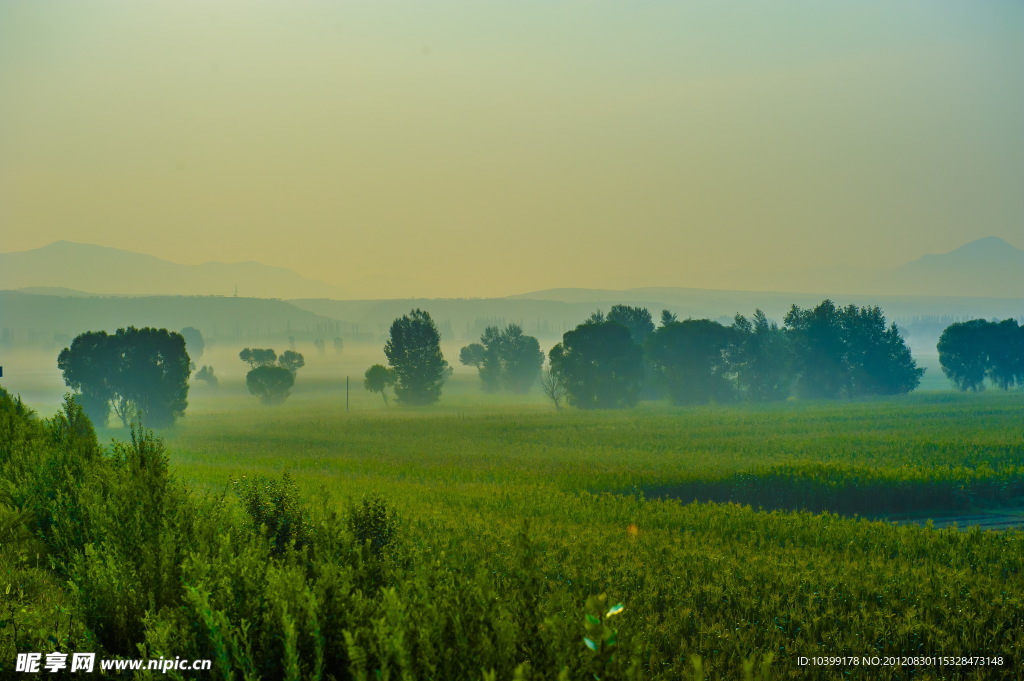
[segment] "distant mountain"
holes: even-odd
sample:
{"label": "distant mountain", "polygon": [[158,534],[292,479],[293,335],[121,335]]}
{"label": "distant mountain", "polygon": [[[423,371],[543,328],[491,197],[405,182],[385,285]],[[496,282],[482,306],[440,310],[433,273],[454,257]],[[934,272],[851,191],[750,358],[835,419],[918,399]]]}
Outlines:
{"label": "distant mountain", "polygon": [[353,325],[299,308],[285,301],[254,298],[211,296],[126,296],[92,297],[31,294],[19,291],[0,291],[0,345],[6,342],[18,345],[30,344],[40,348],[65,345],[75,336],[88,330],[105,330],[112,332],[121,327],[133,326],[150,326],[175,330],[190,326],[198,328],[208,340],[241,344],[262,342],[268,339],[294,337],[310,343],[314,338],[328,339],[352,334]]}
{"label": "distant mountain", "polygon": [[968,243],[948,253],[925,255],[898,268],[889,274],[889,285],[895,290],[914,295],[942,295],[1024,297],[1024,252],[998,237],[988,237]]}
{"label": "distant mountain", "polygon": [[269,266],[254,262],[228,263],[210,262],[199,265],[186,265],[170,262],[157,257],[114,248],[64,241],[58,241],[47,246],[27,251],[0,254],[0,290],[7,289],[51,290],[64,288],[104,295],[232,295],[236,289],[241,296],[267,298],[344,297],[344,292],[326,283],[307,279],[289,269]]}
{"label": "distant mountain", "polygon": [[704,288],[717,289],[725,288],[758,291],[782,291],[828,295],[861,294],[907,296],[944,296],[1006,298],[1024,297],[1024,252],[998,237],[987,237],[969,243],[947,253],[926,255],[896,268],[888,269],[852,266],[838,266],[786,271],[738,271],[709,273],[700,280]]}

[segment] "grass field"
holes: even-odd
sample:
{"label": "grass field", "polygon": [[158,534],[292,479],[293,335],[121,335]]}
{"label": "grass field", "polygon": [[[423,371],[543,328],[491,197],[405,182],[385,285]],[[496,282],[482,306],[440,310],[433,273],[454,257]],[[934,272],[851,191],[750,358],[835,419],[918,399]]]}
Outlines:
{"label": "grass field", "polygon": [[[309,501],[343,508],[369,495],[383,496],[399,515],[404,560],[390,587],[347,607],[362,618],[348,649],[354,678],[492,678],[513,678],[555,678],[563,669],[569,678],[741,678],[744,664],[762,663],[773,678],[1018,678],[1024,657],[1024,533],[903,526],[851,516],[913,511],[948,516],[951,511],[1019,504],[1024,480],[1023,394],[920,393],[892,400],[673,408],[658,402],[616,412],[557,411],[538,394],[524,398],[481,394],[472,375],[456,374],[439,405],[420,409],[388,407],[353,379],[349,412],[345,411],[344,382],[308,371],[283,407],[263,407],[229,375],[217,389],[195,386],[186,418],[164,434],[174,475],[199,494],[227,491],[233,478],[290,474]],[[585,616],[621,602],[614,662],[601,642],[593,652],[585,644]],[[866,662],[829,667],[799,666],[799,656],[852,656]],[[985,656],[985,664],[944,665],[931,656]],[[848,511],[847,515],[791,510],[803,507]],[[691,503],[694,497],[756,504]],[[100,438],[125,437],[120,429],[103,429]],[[587,599],[605,594],[604,605]]]}

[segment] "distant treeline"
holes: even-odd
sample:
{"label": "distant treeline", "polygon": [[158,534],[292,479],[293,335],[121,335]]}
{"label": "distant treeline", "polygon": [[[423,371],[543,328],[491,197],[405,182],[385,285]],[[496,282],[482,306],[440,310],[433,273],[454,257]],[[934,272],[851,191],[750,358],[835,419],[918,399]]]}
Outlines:
{"label": "distant treeline", "polygon": [[[606,315],[599,311],[567,333],[548,353],[550,368],[541,385],[558,406],[561,396],[580,409],[633,407],[639,400],[667,397],[675,404],[782,400],[794,396],[819,399],[901,394],[916,389],[925,370],[918,368],[895,323],[888,324],[879,307],[838,307],[827,299],[810,310],[793,305],[781,328],[758,309],[751,318],[737,314],[730,325],[707,319],[680,319],[664,310],[657,328],[648,309],[615,304]],[[503,387],[520,392],[533,383],[541,369],[544,355],[534,350],[536,339],[524,337],[519,326],[511,325],[503,331],[494,326],[486,328],[479,343],[462,348],[461,362],[477,367],[485,390],[494,391]]]}

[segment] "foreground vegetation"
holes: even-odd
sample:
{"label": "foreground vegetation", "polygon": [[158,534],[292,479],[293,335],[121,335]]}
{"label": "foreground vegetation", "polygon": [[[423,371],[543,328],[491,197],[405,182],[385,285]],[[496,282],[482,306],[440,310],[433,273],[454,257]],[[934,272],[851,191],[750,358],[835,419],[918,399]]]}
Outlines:
{"label": "foreground vegetation", "polygon": [[103,450],[72,405],[48,423],[30,418],[11,400],[4,401],[0,461],[3,481],[0,574],[13,589],[3,600],[0,663],[7,670],[15,650],[101,650],[109,654],[209,658],[215,660],[211,678],[323,679],[697,678],[739,678],[765,670],[773,677],[833,678],[840,671],[797,666],[798,655],[990,655],[1004,658],[1002,667],[845,667],[846,678],[1014,678],[1024,650],[1023,533],[924,529],[808,512],[760,511],[738,505],[651,497],[673,486],[704,484],[708,496],[741,493],[744,485],[722,486],[729,480],[768,480],[758,494],[783,489],[776,506],[822,484],[844,491],[834,497],[856,505],[922,488],[915,504],[942,508],[951,485],[978,484],[963,505],[1006,503],[1019,483],[1021,394],[968,398],[928,394],[884,402],[784,405],[740,409],[643,407],[631,412],[562,412],[500,404],[339,414],[336,407],[302,399],[281,408],[246,411],[221,398],[219,410],[195,413],[166,435],[170,461],[159,442],[140,432],[127,443]]}

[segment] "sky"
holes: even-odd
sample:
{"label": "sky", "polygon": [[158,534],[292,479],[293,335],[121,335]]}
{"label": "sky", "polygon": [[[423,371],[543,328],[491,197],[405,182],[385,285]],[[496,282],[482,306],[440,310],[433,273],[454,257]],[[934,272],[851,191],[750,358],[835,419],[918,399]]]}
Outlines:
{"label": "sky", "polygon": [[485,297],[556,287],[721,286],[758,289],[758,273],[839,266],[890,267],[991,235],[1024,248],[1024,3],[1013,1],[704,2],[516,0],[487,2],[183,0],[123,1],[2,0],[0,15],[0,252],[27,250],[63,239],[135,250],[183,263],[254,261],[285,267],[360,294]]}

